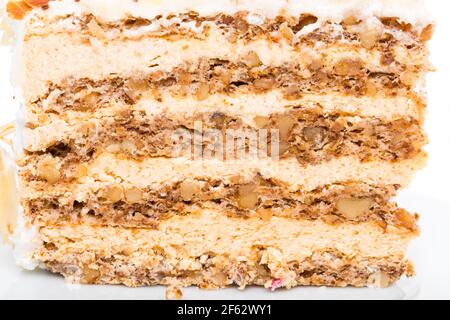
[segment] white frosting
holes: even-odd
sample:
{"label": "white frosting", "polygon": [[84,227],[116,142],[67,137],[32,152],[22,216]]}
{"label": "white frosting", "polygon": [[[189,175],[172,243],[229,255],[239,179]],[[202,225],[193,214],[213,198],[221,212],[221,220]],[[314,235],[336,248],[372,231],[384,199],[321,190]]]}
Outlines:
{"label": "white frosting", "polygon": [[33,226],[31,223],[27,222],[24,216],[22,207],[19,207],[19,212],[17,226],[13,236],[11,238],[14,248],[14,257],[17,265],[27,270],[33,270],[38,267],[39,263],[34,256],[42,244],[37,227]]}
{"label": "white frosting", "polygon": [[174,0],[167,1],[159,0],[141,0],[137,1],[131,0],[81,0],[77,2],[73,0],[59,0],[50,2],[49,15],[64,15],[68,14],[79,15],[83,13],[91,13],[107,21],[114,21],[130,16],[151,19],[159,15],[166,16],[170,14],[184,13],[190,11],[194,11],[204,16],[216,15],[220,13],[233,14],[240,11],[246,11],[250,12],[249,22],[256,24],[260,23],[262,17],[275,17],[279,15],[287,15],[298,16],[304,13],[312,14],[323,20],[340,21],[346,17],[353,15],[364,18],[375,16],[386,17],[397,17],[412,24],[422,26],[431,22],[432,20],[422,0],[397,0],[393,1],[387,0],[270,0],[266,1],[254,0]]}

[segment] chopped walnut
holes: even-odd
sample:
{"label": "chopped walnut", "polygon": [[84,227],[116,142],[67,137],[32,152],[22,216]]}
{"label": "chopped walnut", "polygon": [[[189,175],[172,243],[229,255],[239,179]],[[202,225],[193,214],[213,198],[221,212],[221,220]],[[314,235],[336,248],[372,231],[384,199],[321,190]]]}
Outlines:
{"label": "chopped walnut", "polygon": [[432,25],[428,25],[428,26],[424,28],[420,36],[420,41],[425,42],[429,41],[432,38],[434,30],[434,26]]}
{"label": "chopped walnut", "polygon": [[293,128],[297,122],[297,119],[290,115],[286,114],[281,116],[277,119],[277,123],[280,135],[280,140],[284,141],[288,140],[290,135]]}
{"label": "chopped walnut", "polygon": [[189,181],[185,181],[180,184],[180,194],[183,200],[186,201],[191,201],[194,197],[201,189],[197,182]]}
{"label": "chopped walnut", "polygon": [[58,182],[61,178],[61,174],[56,159],[50,158],[46,158],[46,159],[39,163],[37,167],[37,175],[41,178],[52,184]]}
{"label": "chopped walnut", "polygon": [[98,24],[95,20],[96,19],[91,19],[87,25],[89,31],[93,36],[97,38],[102,39],[106,38],[106,36],[105,32]]}
{"label": "chopped walnut", "polygon": [[399,225],[407,229],[412,230],[416,229],[416,217],[412,215],[409,214],[406,210],[402,209],[398,209],[395,214],[396,217],[399,223]]}
{"label": "chopped walnut", "polygon": [[341,199],[337,201],[336,207],[338,212],[346,218],[350,220],[354,220],[359,218],[363,216],[369,212],[373,205],[374,201],[370,198],[363,198],[359,199],[355,198],[349,198],[347,199]]}
{"label": "chopped walnut", "polygon": [[104,193],[104,197],[110,202],[112,203],[116,203],[122,200],[124,196],[124,192],[122,187],[119,185],[114,185],[107,187]]}
{"label": "chopped walnut", "polygon": [[195,94],[196,98],[200,101],[206,100],[209,97],[210,93],[210,88],[209,84],[205,83],[200,83],[197,88]]}
{"label": "chopped walnut", "polygon": [[279,31],[280,33],[283,38],[288,41],[292,41],[294,37],[294,33],[290,27],[289,27],[287,23],[282,23],[279,29]]}
{"label": "chopped walnut", "polygon": [[181,289],[178,287],[174,286],[171,286],[167,287],[165,295],[166,300],[179,300],[183,298],[183,294]]}
{"label": "chopped walnut", "polygon": [[322,149],[326,142],[327,132],[328,131],[324,128],[318,127],[305,127],[303,130],[303,135],[305,140],[311,144],[313,149],[318,150]]}
{"label": "chopped walnut", "polygon": [[341,60],[335,65],[335,73],[340,76],[357,76],[361,74],[362,73],[363,63],[360,59],[345,58]]}
{"label": "chopped walnut", "polygon": [[252,184],[248,184],[250,185],[244,185],[239,188],[238,197],[238,206],[242,209],[254,209],[257,207],[259,199],[258,194],[256,190],[256,186]]}
{"label": "chopped walnut", "polygon": [[132,188],[125,190],[125,199],[130,203],[138,203],[142,201],[143,197],[143,192],[139,189],[135,187],[132,187]]}
{"label": "chopped walnut", "polygon": [[85,266],[82,271],[82,277],[81,282],[84,284],[94,284],[99,278],[101,274],[99,270],[91,268],[92,267],[86,266]]}
{"label": "chopped walnut", "polygon": [[260,128],[265,128],[270,122],[270,118],[268,117],[259,116],[255,116],[254,120],[257,127]]}
{"label": "chopped walnut", "polygon": [[273,210],[271,209],[259,209],[257,212],[258,217],[263,221],[265,222],[269,222],[272,218],[273,214]]}
{"label": "chopped walnut", "polygon": [[256,89],[263,90],[269,90],[273,88],[276,84],[276,82],[274,79],[270,78],[262,78],[255,80],[254,83],[253,83],[256,88]]}
{"label": "chopped walnut", "polygon": [[257,67],[262,65],[262,60],[261,62],[260,58],[256,52],[252,51],[250,51],[244,58],[244,63],[248,66],[246,67],[252,68]]}

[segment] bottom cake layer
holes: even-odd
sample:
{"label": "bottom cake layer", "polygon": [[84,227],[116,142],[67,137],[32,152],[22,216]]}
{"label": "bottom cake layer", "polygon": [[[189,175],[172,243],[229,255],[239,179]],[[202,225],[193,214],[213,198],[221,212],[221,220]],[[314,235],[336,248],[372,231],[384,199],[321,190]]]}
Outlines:
{"label": "bottom cake layer", "polygon": [[248,285],[260,285],[273,290],[282,287],[289,288],[301,285],[324,286],[364,286],[387,287],[404,275],[413,275],[413,268],[404,256],[408,243],[416,234],[406,229],[390,227],[386,230],[373,223],[346,223],[334,226],[321,222],[275,217],[268,221],[255,218],[235,218],[211,211],[201,211],[187,216],[177,216],[162,222],[156,230],[82,226],[42,227],[39,231],[41,244],[32,257],[37,260],[42,268],[64,275],[69,281],[92,284],[124,284],[128,286],[138,286],[162,284],[172,286],[197,286],[210,289],[236,285],[242,288]]}

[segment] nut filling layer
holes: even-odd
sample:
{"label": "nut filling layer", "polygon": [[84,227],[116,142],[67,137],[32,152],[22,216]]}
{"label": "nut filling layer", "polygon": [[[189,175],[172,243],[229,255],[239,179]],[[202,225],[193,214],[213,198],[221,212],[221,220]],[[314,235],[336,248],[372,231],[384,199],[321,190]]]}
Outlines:
{"label": "nut filling layer", "polygon": [[281,182],[264,179],[259,175],[251,181],[243,181],[238,175],[230,181],[203,179],[187,180],[155,189],[125,188],[118,184],[108,186],[104,189],[93,191],[88,200],[82,202],[62,196],[46,197],[25,200],[23,204],[26,214],[43,225],[62,224],[75,224],[104,225],[134,227],[145,226],[149,228],[157,227],[160,221],[169,219],[175,215],[195,214],[197,210],[204,208],[216,209],[231,217],[240,217],[244,218],[257,217],[267,222],[274,216],[298,219],[321,220],[329,224],[337,224],[350,221],[354,223],[372,221],[384,228],[390,225],[417,231],[416,216],[412,216],[389,201],[397,192],[398,186],[375,187],[362,184],[348,184],[324,186],[308,193],[299,192],[293,193],[286,190]]}
{"label": "nut filling layer", "polygon": [[[356,156],[363,161],[377,160],[396,161],[413,158],[420,153],[427,140],[418,120],[398,119],[387,123],[375,118],[363,118],[334,114],[327,115],[299,109],[287,113],[275,114],[266,117],[258,116],[254,118],[254,127],[245,124],[242,119],[220,112],[191,115],[167,115],[151,116],[142,111],[132,111],[124,109],[115,116],[78,123],[70,127],[70,134],[46,146],[44,151],[36,152],[29,152],[24,161],[34,165],[25,167],[20,172],[28,181],[39,179],[48,180],[39,173],[39,167],[45,167],[42,172],[49,173],[49,162],[58,162],[58,178],[54,182],[72,181],[81,178],[79,166],[95,158],[97,154],[105,151],[136,159],[147,157],[194,157],[200,149],[202,157],[226,157],[233,159],[248,153],[250,149],[248,137],[260,135],[260,129],[265,129],[267,156],[271,156],[273,143],[277,143],[280,157],[285,158],[295,157],[302,165],[321,163],[342,156]],[[179,149],[174,149],[173,133],[182,130],[190,137]],[[216,150],[218,135],[225,145],[221,147],[222,155],[209,151]],[[201,123],[203,132],[196,131],[196,123]],[[227,148],[234,148],[232,153],[227,152]],[[199,141],[198,150],[193,147]],[[234,133],[229,141],[230,132]]]}
{"label": "nut filling layer", "polygon": [[420,72],[414,71],[406,71],[399,73],[386,73],[368,70],[361,59],[354,59],[350,58],[342,60],[330,68],[326,66],[320,61],[314,61],[306,68],[295,63],[288,63],[280,67],[264,66],[256,53],[251,53],[241,62],[237,63],[225,60],[215,59],[204,59],[197,62],[179,66],[170,71],[156,71],[145,76],[124,78],[112,76],[101,81],[94,81],[90,79],[72,79],[56,84],[49,84],[49,92],[37,100],[30,107],[36,112],[42,111],[62,113],[66,110],[74,110],[84,112],[95,110],[109,105],[111,100],[131,105],[137,103],[143,95],[149,94],[163,101],[162,90],[175,97],[184,98],[190,95],[201,101],[216,93],[239,94],[246,93],[263,93],[275,89],[280,89],[286,99],[298,99],[303,95],[312,93],[321,94],[336,92],[357,96],[367,95],[373,97],[381,94],[385,96],[409,96],[419,102],[421,98],[408,91],[416,84],[420,77]]}
{"label": "nut filling layer", "polygon": [[[60,274],[78,283],[87,284],[123,284],[130,287],[136,287],[154,285],[177,285],[182,287],[197,286],[203,289],[218,289],[233,286],[239,286],[242,290],[247,286],[256,285],[263,286],[272,291],[281,288],[291,288],[297,286],[322,286],[345,287],[350,286],[359,287],[372,286],[384,288],[388,287],[405,275],[411,276],[414,274],[411,264],[405,260],[394,260],[390,256],[382,260],[378,258],[359,259],[357,262],[339,252],[319,252],[301,262],[293,261],[286,265],[283,271],[272,270],[268,261],[260,260],[262,255],[255,251],[255,259],[251,261],[239,261],[223,255],[218,255],[210,252],[195,259],[192,265],[199,266],[192,270],[184,270],[178,266],[170,265],[163,259],[165,252],[156,251],[155,255],[148,256],[140,253],[144,257],[142,266],[130,262],[130,256],[137,254],[129,251],[114,253],[113,257],[102,257],[90,251],[77,252],[64,258],[52,242],[46,244],[47,249],[41,250],[42,263],[44,268],[52,272]],[[97,257],[92,260],[84,260],[80,257]]]}

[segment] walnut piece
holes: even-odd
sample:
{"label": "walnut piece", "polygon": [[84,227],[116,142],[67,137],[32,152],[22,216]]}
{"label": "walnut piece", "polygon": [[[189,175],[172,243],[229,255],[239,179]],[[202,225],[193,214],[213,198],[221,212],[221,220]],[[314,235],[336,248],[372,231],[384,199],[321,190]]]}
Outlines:
{"label": "walnut piece", "polygon": [[58,167],[57,162],[55,159],[51,158],[47,158],[38,164],[37,169],[37,175],[41,178],[52,184],[57,183],[61,178],[61,174]]}
{"label": "walnut piece", "polygon": [[247,184],[249,185],[244,185],[239,188],[238,197],[238,204],[239,208],[244,209],[254,209],[257,207],[259,199],[258,194],[256,190],[256,186],[252,184]]}
{"label": "walnut piece", "polygon": [[197,88],[195,92],[195,97],[196,95],[197,100],[201,101],[205,100],[209,97],[210,93],[210,88],[209,84],[205,83],[200,83]]}
{"label": "walnut piece", "polygon": [[127,201],[128,202],[133,204],[141,202],[143,198],[143,192],[139,189],[135,187],[132,187],[132,188],[125,190],[125,198]]}
{"label": "walnut piece", "polygon": [[344,198],[346,199],[341,199],[337,201],[336,207],[338,212],[346,218],[350,220],[354,220],[361,217],[369,212],[374,203],[373,199],[369,198]]}
{"label": "walnut piece", "polygon": [[197,193],[199,193],[201,188],[200,187],[197,182],[191,181],[185,181],[180,184],[180,194],[184,202],[185,201],[191,201]]}
{"label": "walnut piece", "polygon": [[92,267],[86,266],[83,269],[82,273],[82,277],[81,282],[84,284],[93,284],[97,281],[101,274],[99,270],[91,268]]}
{"label": "walnut piece", "polygon": [[363,66],[363,62],[359,59],[345,58],[336,63],[335,68],[335,73],[340,76],[357,76],[361,75]]}
{"label": "walnut piece", "polygon": [[178,300],[182,299],[183,295],[181,289],[175,286],[170,286],[168,287],[167,287],[165,295],[166,300]]}
{"label": "walnut piece", "polygon": [[305,140],[311,144],[314,150],[317,150],[322,149],[325,143],[326,138],[327,134],[327,130],[323,128],[319,127],[305,127],[303,130],[303,135]]}
{"label": "walnut piece", "polygon": [[270,78],[259,78],[261,79],[256,79],[253,84],[254,84],[255,88],[261,90],[268,90],[272,89],[275,85],[276,83],[274,79]]}
{"label": "walnut piece", "polygon": [[280,140],[284,141],[288,140],[291,132],[297,121],[295,118],[290,115],[283,115],[279,117],[277,122],[280,136]]}
{"label": "walnut piece", "polygon": [[257,53],[253,51],[250,51],[244,58],[244,63],[248,66],[246,67],[252,68],[257,67],[262,65],[262,62],[259,57]]}
{"label": "walnut piece", "polygon": [[412,230],[416,229],[416,217],[408,213],[406,210],[402,209],[398,209],[395,213],[395,215],[399,223],[399,225],[407,229]]}
{"label": "walnut piece", "polygon": [[255,116],[254,120],[257,127],[260,128],[265,128],[270,122],[270,118],[262,116]]}
{"label": "walnut piece", "polygon": [[124,196],[124,192],[121,186],[116,184],[117,185],[113,185],[106,188],[104,195],[107,200],[112,203],[116,203],[122,200]]}

